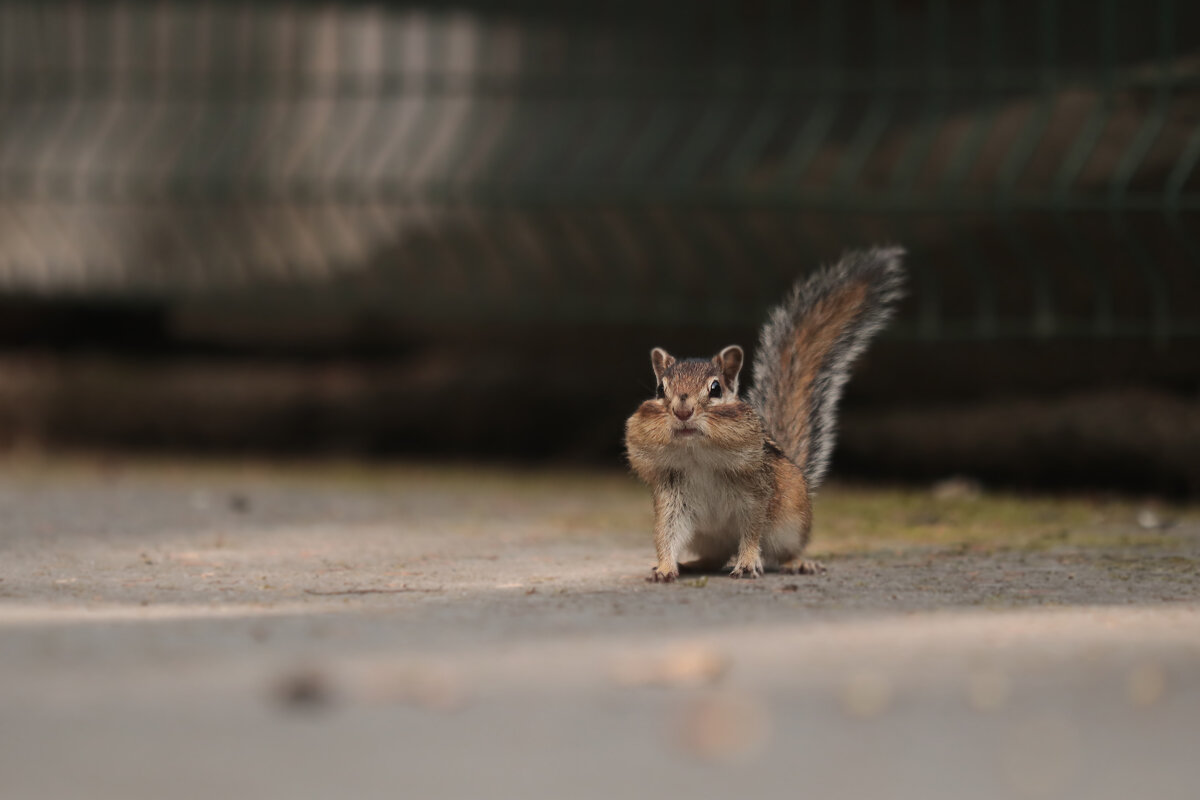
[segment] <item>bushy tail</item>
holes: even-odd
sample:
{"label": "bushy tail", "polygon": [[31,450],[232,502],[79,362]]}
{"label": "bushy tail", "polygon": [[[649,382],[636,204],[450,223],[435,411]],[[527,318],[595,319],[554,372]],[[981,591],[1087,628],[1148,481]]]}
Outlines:
{"label": "bushy tail", "polygon": [[767,432],[802,470],[810,489],[815,488],[826,474],[835,439],[837,406],[854,360],[863,352],[871,337],[882,328],[891,317],[904,285],[903,248],[888,247],[846,253],[838,263],[798,281],[784,303],[772,310],[762,332],[753,370],[754,384],[749,400],[765,420]]}

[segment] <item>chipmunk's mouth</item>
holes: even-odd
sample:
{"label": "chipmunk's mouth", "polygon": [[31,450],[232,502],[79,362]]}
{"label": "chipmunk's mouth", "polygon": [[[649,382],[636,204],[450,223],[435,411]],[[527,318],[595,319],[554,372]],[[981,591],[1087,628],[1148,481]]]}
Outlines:
{"label": "chipmunk's mouth", "polygon": [[674,429],[674,435],[680,437],[687,437],[700,434],[699,429],[694,427],[678,427]]}

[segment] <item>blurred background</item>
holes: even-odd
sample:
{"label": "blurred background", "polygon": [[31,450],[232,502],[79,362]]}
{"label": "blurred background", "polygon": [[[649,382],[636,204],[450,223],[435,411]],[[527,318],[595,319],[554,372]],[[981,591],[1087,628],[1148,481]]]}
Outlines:
{"label": "blurred background", "polygon": [[704,356],[733,341],[752,346],[764,312],[797,276],[855,246],[895,241],[908,247],[912,289],[898,321],[860,364],[847,393],[835,474],[856,479],[924,481],[956,474],[1003,485],[1200,495],[1200,4],[1176,0],[711,2],[485,3],[0,2],[0,446],[13,451],[69,449],[360,457],[436,456],[619,465],[623,419],[653,388],[648,349]]}

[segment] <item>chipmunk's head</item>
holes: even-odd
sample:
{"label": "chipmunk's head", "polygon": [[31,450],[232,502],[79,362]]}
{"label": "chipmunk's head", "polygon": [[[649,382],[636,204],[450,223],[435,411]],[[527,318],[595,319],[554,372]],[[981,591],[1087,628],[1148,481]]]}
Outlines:
{"label": "chipmunk's head", "polygon": [[656,397],[670,411],[670,420],[676,433],[682,435],[699,432],[706,412],[710,407],[737,401],[738,378],[744,359],[743,349],[732,344],[710,359],[692,359],[678,360],[659,347],[651,351],[651,364],[657,380]]}

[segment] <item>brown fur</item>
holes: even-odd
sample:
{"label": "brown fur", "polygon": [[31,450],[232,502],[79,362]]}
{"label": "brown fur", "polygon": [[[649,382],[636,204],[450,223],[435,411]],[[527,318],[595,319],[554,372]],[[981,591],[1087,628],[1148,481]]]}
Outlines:
{"label": "brown fur", "polygon": [[771,310],[760,334],[760,342],[754,365],[754,386],[748,401],[762,416],[765,428],[787,456],[802,469],[810,490],[818,485],[828,469],[836,436],[837,406],[854,361],[863,353],[871,338],[885,326],[903,292],[902,248],[886,247],[846,253],[838,263],[818,270],[797,282],[782,304]]}
{"label": "brown fur", "polygon": [[[654,490],[656,563],[652,576],[654,580],[672,581],[680,572],[678,557],[684,547],[695,549],[701,558],[682,567],[686,569],[717,569],[736,554],[733,576],[754,577],[762,573],[764,561],[786,565],[798,557],[807,541],[811,517],[808,493],[803,474],[764,433],[760,415],[726,388],[736,382],[741,350],[709,361],[676,361],[662,351],[655,351],[654,370],[664,386],[664,398],[645,401],[626,423],[626,443],[631,467]],[[715,501],[710,495],[726,491],[733,500],[728,525],[737,525],[737,531],[727,531],[707,518],[698,517],[696,506]],[[721,386],[721,397],[709,396],[713,380]]]}
{"label": "brown fur", "polygon": [[[784,303],[772,310],[762,329],[750,404],[738,399],[738,377],[745,357],[740,347],[730,345],[711,359],[678,360],[658,347],[650,353],[657,384],[657,399],[645,402],[627,422],[626,441],[630,464],[654,492],[657,564],[651,573],[654,580],[672,581],[682,569],[718,569],[735,556],[732,577],[757,577],[768,563],[790,572],[813,573],[821,567],[800,557],[808,543],[812,517],[810,495],[826,472],[835,437],[837,404],[852,364],[887,321],[903,289],[902,249],[892,247],[847,253],[840,262],[798,281]],[[687,548],[699,557],[680,566],[678,557]]]}
{"label": "brown fur", "polygon": [[[784,303],[772,311],[762,329],[750,404],[738,399],[738,377],[745,357],[740,347],[730,345],[711,359],[678,360],[658,347],[650,355],[657,384],[656,399],[644,402],[626,424],[626,444],[631,466],[654,492],[656,563],[651,579],[673,581],[682,569],[718,569],[735,556],[732,577],[757,577],[769,563],[785,571],[810,574],[824,568],[801,558],[811,530],[811,493],[826,471],[835,436],[837,403],[853,362],[891,315],[904,279],[899,247],[847,253],[839,263],[799,280]],[[695,561],[679,565],[679,555],[687,548],[698,554]]]}
{"label": "brown fur", "polygon": [[779,368],[785,382],[793,388],[781,401],[783,407],[771,409],[772,418],[794,421],[793,425],[776,431],[786,451],[793,454],[798,463],[805,463],[808,459],[811,442],[806,422],[810,419],[813,386],[829,352],[838,336],[861,311],[869,287],[864,281],[844,287],[843,291],[828,298],[816,306],[797,329],[790,346],[782,349]]}

